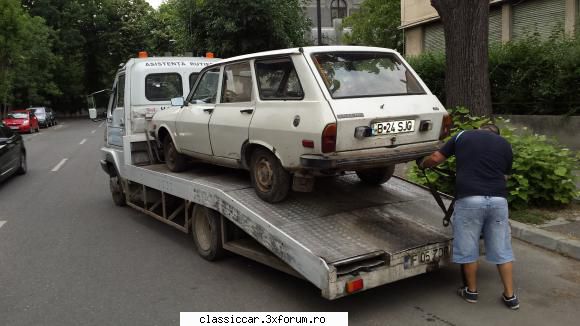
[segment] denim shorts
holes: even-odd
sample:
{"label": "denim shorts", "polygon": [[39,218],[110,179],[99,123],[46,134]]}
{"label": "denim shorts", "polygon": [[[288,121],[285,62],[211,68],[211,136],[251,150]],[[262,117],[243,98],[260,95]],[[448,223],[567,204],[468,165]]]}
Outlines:
{"label": "denim shorts", "polygon": [[462,264],[476,262],[479,257],[479,243],[480,235],[483,234],[485,249],[486,260],[494,264],[503,264],[514,260],[511,242],[511,231],[508,219],[508,209],[507,200],[502,197],[476,196],[471,196],[458,199],[455,204],[455,209],[453,215],[453,231],[454,233],[452,262]]}

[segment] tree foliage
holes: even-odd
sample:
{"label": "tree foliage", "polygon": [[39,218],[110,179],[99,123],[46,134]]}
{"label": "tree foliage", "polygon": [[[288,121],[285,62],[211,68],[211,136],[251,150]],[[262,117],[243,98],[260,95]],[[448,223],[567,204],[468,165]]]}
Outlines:
{"label": "tree foliage", "polygon": [[352,33],[344,35],[344,39],[347,44],[355,44],[384,47],[403,51],[403,33],[399,28],[401,20],[400,0],[365,0],[361,5],[361,9],[345,19],[344,24],[345,27],[352,27]]}
{"label": "tree foliage", "polygon": [[178,14],[179,25],[174,29],[182,32],[181,36],[177,36],[178,46],[193,52],[211,51],[221,57],[225,57],[261,51],[299,46],[305,45],[305,35],[309,29],[310,23],[303,12],[304,0],[260,0],[248,1],[240,0],[204,1],[174,0],[167,4],[175,7],[174,12]]}
{"label": "tree foliage", "polygon": [[0,97],[2,109],[0,113],[4,114],[10,104],[23,107],[35,102],[42,102],[46,96],[58,95],[59,91],[53,80],[54,67],[58,60],[51,50],[54,39],[54,30],[46,26],[44,19],[28,15],[18,0],[2,0],[0,4]]}

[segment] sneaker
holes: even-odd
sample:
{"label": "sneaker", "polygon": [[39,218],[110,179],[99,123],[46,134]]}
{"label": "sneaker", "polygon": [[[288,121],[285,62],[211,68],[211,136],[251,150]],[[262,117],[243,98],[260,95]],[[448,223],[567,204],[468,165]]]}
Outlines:
{"label": "sneaker", "polygon": [[507,298],[502,292],[502,299],[504,303],[508,308],[512,310],[516,310],[519,309],[519,301],[516,295],[514,294],[511,298]]}
{"label": "sneaker", "polygon": [[461,297],[466,301],[470,303],[477,303],[478,297],[478,292],[470,292],[467,286],[464,287],[462,287],[457,290],[457,294]]}

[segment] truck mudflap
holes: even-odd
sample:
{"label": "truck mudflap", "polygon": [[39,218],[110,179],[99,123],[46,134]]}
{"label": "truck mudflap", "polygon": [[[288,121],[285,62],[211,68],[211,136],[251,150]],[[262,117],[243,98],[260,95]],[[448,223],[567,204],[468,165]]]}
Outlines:
{"label": "truck mudflap", "polygon": [[[442,227],[442,214],[428,190],[398,178],[393,178],[381,186],[369,186],[362,184],[354,174],[338,177],[317,179],[316,190],[311,193],[292,193],[283,203],[269,204],[259,199],[251,186],[246,172],[200,164],[183,173],[172,173],[163,165],[154,165],[143,167],[127,165],[125,178],[218,211],[306,279],[319,288],[325,298],[332,299],[430,271],[447,263],[452,230]],[[350,283],[354,281],[358,282],[354,288]]]}

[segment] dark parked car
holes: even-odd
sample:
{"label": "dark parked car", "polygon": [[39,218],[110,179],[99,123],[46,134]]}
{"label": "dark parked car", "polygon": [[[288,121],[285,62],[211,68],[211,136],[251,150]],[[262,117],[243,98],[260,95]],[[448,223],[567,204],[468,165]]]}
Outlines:
{"label": "dark parked car", "polygon": [[50,108],[44,107],[33,107],[29,109],[29,110],[33,111],[38,120],[40,127],[46,128],[51,126],[54,125],[54,121],[52,111]]}
{"label": "dark parked car", "polygon": [[39,124],[38,120],[33,111],[29,110],[15,110],[8,113],[6,117],[2,122],[10,129],[23,133],[25,132],[28,133],[39,132]]}
{"label": "dark parked car", "polygon": [[21,174],[25,174],[27,169],[26,156],[26,152],[22,138],[22,136],[18,133],[13,131],[0,122],[0,181],[4,180],[14,173]]}

